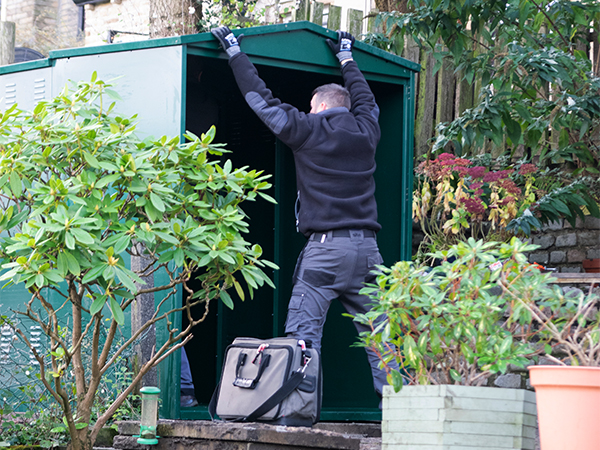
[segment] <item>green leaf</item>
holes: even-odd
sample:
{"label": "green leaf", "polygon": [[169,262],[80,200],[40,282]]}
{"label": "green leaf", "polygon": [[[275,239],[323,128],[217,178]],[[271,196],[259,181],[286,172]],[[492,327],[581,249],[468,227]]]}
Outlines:
{"label": "green leaf", "polygon": [[65,252],[62,253],[64,253],[66,257],[68,266],[68,270],[74,275],[79,276],[81,272],[81,269],[79,263],[75,257],[69,252]]}
{"label": "green leaf", "polygon": [[95,185],[96,189],[101,189],[119,179],[122,176],[118,173],[110,175],[109,175],[99,180]]}
{"label": "green leaf", "polygon": [[88,425],[87,423],[76,423],[75,426],[76,429],[79,430],[83,429],[89,426]]}
{"label": "green leaf", "polygon": [[451,377],[454,381],[460,382],[462,377],[461,376],[459,372],[455,369],[450,369],[449,373]]}
{"label": "green leaf", "polygon": [[135,285],[134,281],[125,271],[120,268],[115,267],[115,271],[118,278],[123,285],[131,292],[137,292],[137,288]]}
{"label": "green leaf", "polygon": [[241,285],[240,284],[237,280],[234,280],[233,283],[237,293],[241,300],[244,301],[245,299],[245,295]]}
{"label": "green leaf", "polygon": [[93,316],[102,310],[107,300],[107,296],[106,295],[102,295],[102,296],[97,297],[93,302],[90,308],[90,314]]}
{"label": "green leaf", "polygon": [[113,316],[114,320],[120,325],[124,325],[125,320],[124,318],[124,314],[120,306],[117,301],[113,298],[111,297],[109,302],[109,306]]}
{"label": "green leaf", "polygon": [[396,370],[392,370],[391,373],[392,382],[391,384],[395,392],[399,392],[402,389],[404,381],[400,371]]}
{"label": "green leaf", "polygon": [[93,168],[98,169],[100,169],[101,165],[100,167],[98,160],[93,155],[89,153],[84,151],[83,154],[84,158],[89,165]]}
{"label": "green leaf", "polygon": [[114,246],[114,253],[119,254],[126,250],[129,246],[131,241],[131,237],[129,235],[125,234],[119,238],[116,242]]}
{"label": "green leaf", "polygon": [[66,276],[68,268],[68,261],[66,256],[64,252],[59,252],[57,258],[57,268],[60,274],[64,276]]}
{"label": "green leaf", "polygon": [[233,310],[234,308],[234,304],[230,296],[225,289],[221,289],[219,294],[221,299],[225,305],[229,308]]}
{"label": "green leaf", "polygon": [[151,192],[150,195],[150,201],[151,201],[154,208],[160,212],[165,212],[165,206],[161,198],[153,192]]}
{"label": "green leaf", "polygon": [[86,284],[94,280],[100,276],[106,267],[106,264],[101,264],[97,266],[88,271],[82,280],[82,283]]}
{"label": "green leaf", "polygon": [[16,171],[12,171],[10,175],[10,182],[11,190],[13,194],[17,198],[21,196],[22,192],[22,185],[21,180],[17,172]]}
{"label": "green leaf", "polygon": [[75,240],[73,236],[70,231],[67,231],[65,234],[65,244],[69,249],[74,250],[75,248]]}
{"label": "green leaf", "polygon": [[73,228],[69,231],[74,235],[75,239],[81,243],[86,245],[90,245],[94,243],[95,241],[93,237],[89,233],[82,229],[78,228]]}

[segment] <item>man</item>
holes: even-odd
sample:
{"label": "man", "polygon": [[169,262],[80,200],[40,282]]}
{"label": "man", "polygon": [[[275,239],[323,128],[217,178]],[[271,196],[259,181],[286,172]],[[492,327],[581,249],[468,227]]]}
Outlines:
{"label": "man", "polygon": [[[353,35],[338,31],[338,43],[326,40],[340,63],[345,87],[333,84],[318,87],[313,93],[310,113],[306,114],[274,97],[240,47],[237,39],[226,26],[211,30],[230,58],[229,63],[242,94],[250,107],[273,133],[293,151],[296,168],[299,210],[297,214],[297,227],[309,240],[299,256],[294,275],[294,283],[285,329],[287,335],[310,341],[313,348],[320,350],[322,333],[327,312],[332,300],[338,298],[351,315],[368,311],[369,298],[358,294],[365,282],[372,280],[371,271],[382,262],[376,240],[376,233],[381,227],[377,221],[377,210],[374,193],[375,150],[381,135],[378,120],[379,110],[369,86],[352,57]],[[387,384],[385,372],[379,368],[379,361],[375,354],[368,352],[376,392],[381,395],[383,385]],[[365,326],[355,323],[359,332],[367,330]]]}

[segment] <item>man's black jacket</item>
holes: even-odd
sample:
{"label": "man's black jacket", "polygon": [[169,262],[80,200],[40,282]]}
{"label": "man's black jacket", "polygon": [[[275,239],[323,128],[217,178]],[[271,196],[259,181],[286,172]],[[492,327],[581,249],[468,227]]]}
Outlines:
{"label": "man's black jacket", "polygon": [[298,228],[306,237],[313,233],[345,228],[378,230],[382,228],[377,221],[377,208],[374,196],[375,188],[373,176],[375,169],[375,150],[380,138],[378,119],[379,111],[372,92],[355,62],[350,60],[341,69],[345,86],[351,94],[351,112],[343,107],[331,108],[316,114],[306,114],[274,97],[259,76],[255,68],[244,53],[237,53],[229,61],[239,87],[248,104],[259,117],[280,140],[292,149],[295,160],[298,192],[301,205],[298,220]]}

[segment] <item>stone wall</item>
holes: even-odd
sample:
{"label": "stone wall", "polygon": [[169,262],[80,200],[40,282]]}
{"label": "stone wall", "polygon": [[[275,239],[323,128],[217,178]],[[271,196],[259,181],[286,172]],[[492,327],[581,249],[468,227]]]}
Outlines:
{"label": "stone wall", "polygon": [[130,34],[122,33],[114,35],[113,42],[128,42],[148,39],[149,25],[149,12],[150,0],[116,0],[115,2],[93,5],[90,4],[85,6],[85,46],[101,45],[107,42],[107,37],[110,30],[140,34]]}
{"label": "stone wall", "polygon": [[15,46],[20,47],[28,47],[47,55],[50,50],[64,48],[81,46],[83,42],[78,30],[78,24],[79,8],[70,0],[14,0],[7,3],[7,21],[16,23],[16,32]]}
{"label": "stone wall", "polygon": [[539,245],[539,249],[530,254],[530,261],[538,263],[549,268],[553,268],[562,273],[583,273],[582,260],[600,258],[600,219],[587,216],[585,221],[578,219],[575,227],[571,226],[567,221],[561,220],[550,224],[541,231],[533,235],[533,243]]}

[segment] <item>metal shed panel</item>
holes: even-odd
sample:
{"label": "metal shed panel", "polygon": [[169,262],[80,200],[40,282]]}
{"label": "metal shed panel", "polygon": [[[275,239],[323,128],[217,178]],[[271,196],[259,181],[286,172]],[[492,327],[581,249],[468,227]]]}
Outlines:
{"label": "metal shed panel", "polygon": [[118,110],[121,115],[128,116],[138,114],[138,131],[142,136],[151,135],[158,137],[162,135],[175,136],[181,133],[182,84],[182,62],[183,48],[179,46],[165,47],[86,55],[57,59],[52,73],[53,96],[59,94],[68,81],[90,80],[92,73],[96,70],[99,79],[114,85],[114,89],[119,93],[123,100],[118,103]]}

